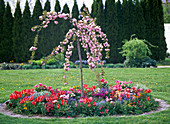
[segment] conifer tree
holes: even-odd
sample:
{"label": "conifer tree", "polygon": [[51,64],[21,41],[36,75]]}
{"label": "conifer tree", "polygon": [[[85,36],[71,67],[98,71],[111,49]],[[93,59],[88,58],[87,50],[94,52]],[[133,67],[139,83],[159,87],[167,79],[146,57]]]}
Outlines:
{"label": "conifer tree", "polygon": [[84,12],[84,10],[82,9],[87,8],[88,13],[89,11],[87,7],[86,6],[84,2],[83,5],[80,10],[82,12]]}
{"label": "conifer tree", "polygon": [[130,38],[131,33],[129,29],[130,25],[129,27],[130,23],[130,18],[131,20],[130,16],[129,7],[129,2],[127,0],[123,0],[122,9],[123,15],[122,13],[123,17],[123,29],[122,33],[123,39],[125,39],[129,40]]}
{"label": "conifer tree", "polygon": [[[55,46],[59,45],[60,41],[62,41],[64,38],[65,33],[64,35],[61,30],[62,30],[62,24],[63,20],[58,18],[57,19],[57,20],[59,24],[58,25],[54,25],[52,28],[52,40],[54,41],[55,45]],[[55,9],[56,12],[60,12],[61,10],[60,4],[58,0],[56,0]]]}
{"label": "conifer tree", "polygon": [[163,60],[164,60],[166,56],[167,46],[167,45],[165,41],[164,30],[164,17],[163,10],[162,1],[160,0],[158,0],[158,5],[159,9],[158,7],[159,11],[158,9],[159,13],[158,14],[160,15],[158,15],[160,22],[159,21],[160,25],[159,23],[160,27],[159,29],[160,31],[160,36],[159,34],[160,38],[160,46],[161,44],[160,48],[160,52],[161,50],[160,55],[160,59]]}
{"label": "conifer tree", "polygon": [[[71,26],[70,22],[67,20],[63,20],[62,29],[63,34],[65,35],[67,33]],[[66,13],[70,14],[70,12],[69,8],[67,4],[65,4],[63,8],[62,13]]]}
{"label": "conifer tree", "polygon": [[36,0],[36,2],[34,8],[32,17],[33,19],[33,24],[34,26],[39,24],[42,22],[39,20],[39,16],[41,16],[43,11],[42,6],[40,2],[40,0]]}
{"label": "conifer tree", "polygon": [[[40,2],[40,0],[36,0],[36,2],[33,10],[32,21],[32,26],[38,25],[41,24],[41,20],[39,20],[39,16],[41,16],[43,12],[42,6]],[[40,51],[39,47],[37,51],[36,55],[37,54],[35,59],[40,59],[42,57]],[[35,37],[36,33],[34,32],[32,33],[33,39]],[[42,32],[39,33],[39,39],[41,36]]]}
{"label": "conifer tree", "polygon": [[[52,26],[54,26],[53,23],[50,23],[47,28],[41,31],[41,34],[38,46],[39,48],[39,53],[41,57],[45,57],[50,54],[50,51],[51,53],[53,47],[55,47],[52,40],[50,39],[52,39],[51,32],[52,34],[51,28],[52,30]],[[49,0],[47,0],[45,4],[43,12],[44,11],[50,12],[50,7],[51,9]]]}
{"label": "conifer tree", "polygon": [[135,31],[134,32],[139,39],[145,39],[145,22],[143,10],[140,3],[139,4],[139,0],[136,0],[135,6],[135,10],[134,13],[135,11],[135,16],[134,20],[136,21],[134,21],[135,27]]}
{"label": "conifer tree", "polygon": [[104,19],[104,11],[103,4],[102,0],[99,0],[98,4],[97,15],[96,16],[97,20],[97,24],[101,26],[102,30],[103,29],[105,20]]}
{"label": "conifer tree", "polygon": [[107,27],[106,33],[109,41],[110,47],[110,55],[109,62],[116,63],[119,61],[118,56],[119,56],[118,53],[119,55],[118,46],[118,42],[117,44],[118,40],[117,38],[118,36],[118,25],[117,10],[115,2],[115,0],[107,0],[107,11],[106,16],[110,18],[107,18],[106,27],[107,25],[106,29]]}
{"label": "conifer tree", "polygon": [[[74,0],[74,3],[72,11],[72,18],[76,18],[78,21],[79,16],[79,12],[78,7],[76,0]],[[74,52],[71,54],[73,54],[70,59],[70,60],[74,62],[74,61],[78,60],[77,48],[77,44],[75,41],[74,44],[75,47],[72,52]]]}
{"label": "conifer tree", "polygon": [[60,12],[61,10],[60,4],[58,0],[56,0],[55,9],[56,12]]}
{"label": "conifer tree", "polygon": [[16,6],[16,7],[14,15],[14,23],[12,31],[13,36],[12,40],[13,38],[13,48],[14,58],[16,62],[23,62],[23,58],[21,57],[23,53],[24,49],[23,51],[23,42],[21,37],[22,27],[22,23],[21,18],[22,20],[22,15],[20,6],[20,2],[18,0]]}
{"label": "conifer tree", "polygon": [[76,0],[74,0],[74,3],[72,11],[72,18],[74,18],[78,20],[79,15],[79,11],[78,6]]}
{"label": "conifer tree", "polygon": [[[5,10],[5,4],[4,0],[0,0],[0,48],[2,48],[1,44],[3,37],[3,31],[2,33],[3,29],[3,17]],[[0,59],[0,61],[1,61],[1,60]]]}
{"label": "conifer tree", "polygon": [[26,62],[30,59],[31,53],[29,50],[29,49],[32,45],[34,40],[32,36],[32,30],[31,32],[32,24],[29,23],[32,21],[31,14],[29,6],[28,1],[26,1],[25,6],[25,8],[23,12],[22,25],[22,31],[21,35],[22,39],[23,48],[22,48],[24,51],[21,57],[22,57],[24,62]]}
{"label": "conifer tree", "polygon": [[[98,1],[97,0],[93,0],[92,8],[91,13],[92,17],[95,18],[97,16],[98,12]],[[100,11],[101,11],[101,10],[100,9]]]}
{"label": "conifer tree", "polygon": [[[161,1],[157,0],[143,0],[142,3],[142,4],[144,8],[145,22],[146,32],[145,37],[146,35],[146,40],[152,44],[153,45],[158,47],[150,47],[152,53],[151,58],[156,60],[160,60],[165,58],[166,51],[167,50],[166,45],[166,44],[164,36],[164,31],[163,22],[162,18],[163,13]],[[162,15],[160,15],[161,13]],[[162,21],[160,21],[161,19]]]}
{"label": "conifer tree", "polygon": [[11,8],[8,2],[7,3],[7,7],[6,5],[5,12],[3,18],[3,38],[1,43],[1,47],[2,47],[0,51],[0,61],[3,62],[8,62],[12,60],[13,60],[13,53],[12,48],[13,44],[12,39],[12,31],[13,23],[13,19],[11,11]]}
{"label": "conifer tree", "polygon": [[[120,52],[120,49],[119,48],[122,48],[123,42],[122,44],[123,39],[122,34],[123,28],[122,24],[123,25],[122,9],[122,5],[120,1],[121,0],[118,0],[116,3],[117,11],[118,25],[118,34],[117,39],[118,47],[118,51]],[[119,53],[118,54],[118,62],[123,62],[124,59],[120,53]]]}

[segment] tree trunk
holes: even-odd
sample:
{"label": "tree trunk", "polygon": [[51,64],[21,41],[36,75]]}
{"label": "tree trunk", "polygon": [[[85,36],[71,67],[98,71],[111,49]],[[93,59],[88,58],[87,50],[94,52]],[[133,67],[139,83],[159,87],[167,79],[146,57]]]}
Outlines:
{"label": "tree trunk", "polygon": [[83,97],[84,96],[83,91],[83,79],[82,66],[82,61],[81,54],[79,41],[77,39],[77,45],[79,58],[80,62],[80,66],[81,78],[81,97]]}

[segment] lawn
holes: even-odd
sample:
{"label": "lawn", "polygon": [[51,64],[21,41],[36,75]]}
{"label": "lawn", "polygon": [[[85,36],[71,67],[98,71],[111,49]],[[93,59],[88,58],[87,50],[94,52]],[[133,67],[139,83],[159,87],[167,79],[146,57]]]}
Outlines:
{"label": "lawn", "polygon": [[[149,68],[145,69],[141,68],[110,68],[105,70],[105,79],[111,84],[115,84],[115,80],[128,81],[133,81],[135,86],[136,85],[147,88],[151,88],[152,92],[152,95],[158,98],[162,99],[166,101],[170,104],[170,96],[169,98],[170,90],[170,68]],[[0,103],[4,102],[9,99],[9,95],[15,90],[20,91],[23,89],[35,88],[34,87],[35,84],[42,83],[48,86],[56,87],[60,88],[64,86],[63,83],[63,69],[54,69],[46,70],[40,69],[42,70],[0,70]],[[31,123],[29,124],[36,123],[42,124],[49,123],[91,123],[100,123],[98,124],[105,123],[152,123],[156,124],[165,123],[170,123],[170,107],[168,110],[156,113],[150,115],[146,115],[138,116],[138,115],[130,117],[122,116],[124,117],[90,117],[86,118],[64,119],[58,119],[60,118],[52,119],[32,119],[14,118],[6,116],[0,114],[0,123]],[[80,85],[80,78],[79,69],[71,69],[67,74],[67,79],[68,83],[67,87],[71,87],[75,85]],[[94,72],[88,69],[83,69],[84,79],[84,83],[88,84],[91,86],[96,84]]]}

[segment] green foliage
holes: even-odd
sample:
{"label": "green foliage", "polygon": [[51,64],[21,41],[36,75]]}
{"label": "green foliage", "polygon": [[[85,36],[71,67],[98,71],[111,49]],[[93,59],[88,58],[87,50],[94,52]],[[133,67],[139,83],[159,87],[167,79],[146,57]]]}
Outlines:
{"label": "green foliage", "polygon": [[105,20],[104,17],[104,11],[103,4],[102,0],[99,0],[98,4],[97,8],[98,6],[97,12],[97,16],[96,14],[97,21],[96,19],[97,24],[101,26],[102,30],[103,29]]}
{"label": "green foliage", "polygon": [[107,0],[107,10],[106,17],[107,15],[106,26],[106,35],[107,33],[108,42],[110,45],[110,57],[108,61],[110,62],[108,63],[117,63],[118,61],[118,53],[119,55],[118,48],[119,46],[117,42],[118,40],[117,41],[118,37],[118,24],[117,11],[116,7],[115,0]]}
{"label": "green foliage", "polygon": [[[123,44],[122,42],[123,40],[122,32],[123,30],[123,18],[122,13],[123,15],[122,9],[122,5],[120,1],[121,0],[118,0],[116,3],[117,12],[118,24],[118,34],[117,38],[118,36],[117,43],[117,48],[121,48]],[[117,58],[117,62],[121,62],[121,64],[124,60],[124,59],[120,53],[116,54],[118,55]],[[118,49],[118,52],[120,52],[120,49]]]}
{"label": "green foliage", "polygon": [[170,4],[168,3],[166,3],[163,8],[164,16],[164,22],[166,23],[170,23]]}
{"label": "green foliage", "polygon": [[154,67],[156,67],[156,61],[150,58],[151,57],[145,57],[147,58],[139,59],[140,58],[132,59],[126,59],[124,63],[126,67],[132,67],[143,68],[147,68],[151,66]]}
{"label": "green foliage", "polygon": [[3,18],[3,40],[1,41],[0,48],[1,48],[0,53],[0,61],[3,62],[8,62],[12,60],[13,60],[13,55],[12,48],[13,44],[12,39],[12,31],[13,23],[13,19],[10,6],[8,2],[7,3],[7,7],[6,5],[5,12]]}
{"label": "green foliage", "polygon": [[134,12],[135,15],[134,20],[135,31],[134,32],[139,39],[144,39],[145,37],[145,21],[144,17],[143,8],[142,8],[140,3],[139,0],[136,0]]}
{"label": "green foliage", "polygon": [[[4,0],[0,0],[0,18],[1,16],[0,21],[0,49],[2,50],[3,47],[2,47],[3,33],[3,18],[5,10],[5,4]],[[1,55],[1,51],[0,53],[0,62],[2,62],[3,61]]]}
{"label": "green foliage", "polygon": [[24,51],[25,47],[24,49],[24,46],[21,35],[22,31],[22,17],[20,5],[20,2],[17,2],[15,11],[14,16],[14,23],[12,32],[13,38],[12,37],[13,41],[13,48],[14,58],[16,62],[23,62],[23,58],[21,56]]}
{"label": "green foliage", "polygon": [[60,4],[58,0],[56,0],[55,9],[56,12],[60,12],[61,10]]}
{"label": "green foliage", "polygon": [[127,67],[147,67],[154,66],[155,68],[156,64],[156,61],[149,58],[148,55],[152,55],[152,54],[147,44],[145,44],[145,42],[148,43],[147,41],[138,39],[139,38],[133,38],[133,36],[130,37],[132,38],[128,41],[124,41],[125,43],[122,47],[122,56],[125,56],[126,57],[126,61],[124,62]]}
{"label": "green foliage", "polygon": [[[53,32],[56,25],[52,22],[53,23],[50,23],[46,29],[41,31],[41,34],[38,46],[39,56],[46,56],[50,54],[54,47],[56,47],[54,36],[54,33],[51,32]],[[51,7],[50,8],[50,4],[49,0],[47,0],[45,4],[44,11],[45,11],[49,12]]]}
{"label": "green foliage", "polygon": [[72,18],[78,19],[79,15],[79,11],[78,6],[76,0],[74,0],[74,4],[72,10]]}
{"label": "green foliage", "polygon": [[33,38],[32,35],[32,30],[31,32],[32,24],[30,22],[32,21],[31,14],[29,6],[28,1],[26,1],[25,8],[23,12],[22,25],[22,33],[21,31],[22,45],[23,52],[21,55],[20,53],[20,57],[24,60],[22,61],[27,62],[30,58],[31,54],[29,50],[29,49],[32,45]]}
{"label": "green foliage", "polygon": [[143,5],[145,19],[146,33],[145,39],[149,41],[152,44],[159,47],[155,48],[157,47],[150,47],[150,49],[152,53],[151,58],[157,60],[161,60],[165,59],[167,47],[165,40],[164,33],[164,27],[163,14],[162,1],[160,0],[144,0],[142,3],[142,7]]}
{"label": "green foliage", "polygon": [[147,57],[149,53],[150,56],[152,54],[150,50],[151,49],[149,49],[147,44],[145,44],[146,41],[145,40],[141,40],[137,38],[133,38],[133,35],[129,41],[127,40],[124,41],[125,44],[122,46],[122,56],[124,56],[128,59],[142,59]]}

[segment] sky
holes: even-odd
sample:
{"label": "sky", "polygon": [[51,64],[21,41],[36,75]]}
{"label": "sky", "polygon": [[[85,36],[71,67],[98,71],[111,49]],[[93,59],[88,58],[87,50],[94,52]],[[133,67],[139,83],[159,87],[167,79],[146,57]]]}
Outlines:
{"label": "sky", "polygon": [[[84,1],[85,4],[88,8],[91,13],[91,8],[93,1],[94,0],[76,0],[80,11],[81,6],[82,7]],[[74,4],[74,0],[59,0],[61,8],[61,11],[65,3],[67,3],[69,7],[70,11],[72,11],[72,8]],[[6,3],[8,1],[10,4],[12,9],[12,13],[14,13],[17,0],[5,0]],[[34,8],[35,2],[37,0],[28,0],[29,2],[29,6],[30,4],[31,11],[33,11],[33,6]],[[51,11],[55,10],[54,9],[55,3],[56,0],[49,0],[51,4],[51,9],[52,7]],[[24,8],[26,0],[20,0],[22,12],[24,9]],[[43,8],[44,7],[46,0],[40,0],[42,4]],[[105,4],[105,0],[103,0],[103,4]]]}

